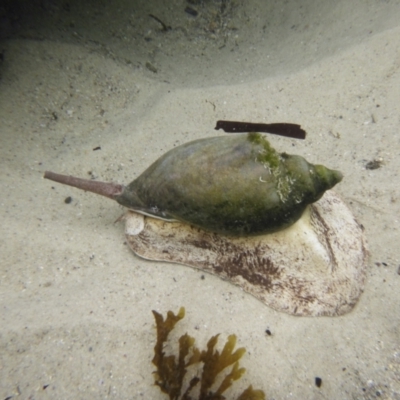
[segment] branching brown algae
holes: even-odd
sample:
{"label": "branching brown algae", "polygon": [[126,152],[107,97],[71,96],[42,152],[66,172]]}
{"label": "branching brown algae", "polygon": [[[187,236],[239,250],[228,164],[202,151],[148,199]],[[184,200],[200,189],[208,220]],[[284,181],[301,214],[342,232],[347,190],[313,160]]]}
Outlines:
{"label": "branching brown algae", "polygon": [[[206,350],[200,350],[194,345],[195,339],[186,333],[179,338],[179,354],[165,355],[164,348],[169,335],[176,325],[185,315],[185,308],[181,307],[176,316],[172,311],[168,311],[166,319],[158,312],[153,311],[156,323],[157,335],[157,340],[154,350],[153,364],[158,368],[154,373],[155,377],[155,384],[160,388],[162,392],[167,394],[171,400],[223,400],[227,398],[222,394],[232,385],[233,381],[239,380],[245,372],[245,368],[240,368],[239,361],[246,351],[244,347],[233,351],[236,344],[236,335],[229,335],[222,352],[215,350],[219,335],[212,336],[208,341]],[[263,391],[253,389],[251,385],[240,394],[237,400],[262,400],[266,398]],[[232,365],[231,370],[223,379],[216,391],[212,389],[216,381],[220,379],[219,374]],[[187,378],[188,366],[197,365],[200,372],[200,376],[195,375],[189,379]],[[198,396],[194,397],[193,391],[198,391]],[[182,388],[187,380],[186,389]]]}

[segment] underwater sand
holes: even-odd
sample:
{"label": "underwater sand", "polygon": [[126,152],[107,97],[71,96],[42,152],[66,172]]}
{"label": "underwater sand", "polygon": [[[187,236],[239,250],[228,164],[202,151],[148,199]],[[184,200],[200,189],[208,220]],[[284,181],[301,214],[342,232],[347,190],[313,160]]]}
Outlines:
{"label": "underwater sand", "polygon": [[[0,161],[1,165],[0,286],[0,398],[71,399],[167,399],[154,384],[152,359],[156,331],[151,309],[161,313],[186,307],[186,317],[177,326],[171,341],[188,331],[202,348],[212,334],[220,333],[220,344],[233,332],[247,351],[241,363],[248,371],[226,396],[230,399],[249,385],[264,390],[267,399],[400,399],[400,182],[400,1],[294,1],[280,2],[200,1],[196,6],[183,1],[48,2],[8,3],[0,9]],[[124,210],[109,200],[41,179],[45,170],[124,183],[130,182],[165,151],[190,140],[220,134],[213,129],[218,118],[257,122],[299,122],[308,133],[305,142],[270,136],[269,140],[277,150],[305,156],[310,161],[343,171],[345,179],[334,189],[347,203],[365,229],[370,251],[366,289],[355,309],[344,317],[297,318],[272,310],[237,287],[208,274],[180,265],[145,261],[134,256],[125,243],[123,224],[114,222]],[[172,28],[163,33],[161,24],[147,15],[155,15]],[[189,5],[200,12],[196,18],[183,11]],[[377,161],[378,169],[366,169],[369,161]],[[315,376],[323,379],[320,389],[315,384]]]}

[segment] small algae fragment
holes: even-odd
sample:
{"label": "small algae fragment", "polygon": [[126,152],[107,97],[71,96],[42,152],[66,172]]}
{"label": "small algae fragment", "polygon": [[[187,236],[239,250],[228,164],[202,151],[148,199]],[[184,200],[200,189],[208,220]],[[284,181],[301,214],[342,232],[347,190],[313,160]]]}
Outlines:
{"label": "small algae fragment", "polygon": [[258,133],[248,133],[248,141],[253,144],[258,145],[258,151],[256,155],[257,162],[263,163],[267,168],[275,168],[275,169],[279,168],[280,160],[278,153],[263,136]]}
{"label": "small algae fragment", "polygon": [[[153,364],[158,368],[154,373],[155,377],[155,384],[160,387],[161,391],[169,395],[170,400],[223,400],[227,398],[222,394],[232,385],[233,381],[240,379],[246,370],[239,367],[239,360],[246,352],[245,348],[240,348],[235,351],[236,335],[230,335],[222,351],[215,350],[219,335],[212,336],[208,341],[206,350],[200,351],[194,344],[196,340],[187,334],[182,335],[179,339],[179,350],[177,355],[166,355],[163,350],[168,338],[169,334],[174,328],[177,322],[184,318],[185,310],[182,306],[176,315],[169,310],[165,321],[161,314],[153,310],[153,314],[155,318],[157,331],[157,340],[154,350]],[[251,385],[241,393],[237,400],[262,400],[266,398],[263,391],[253,389]],[[211,390],[214,384],[223,370],[232,365],[230,372],[223,379],[216,391]],[[199,376],[195,375],[188,380],[186,376],[189,366],[198,364],[197,370],[201,371]],[[188,382],[186,389],[183,393],[184,380]],[[192,391],[198,391],[197,397],[193,397]]]}

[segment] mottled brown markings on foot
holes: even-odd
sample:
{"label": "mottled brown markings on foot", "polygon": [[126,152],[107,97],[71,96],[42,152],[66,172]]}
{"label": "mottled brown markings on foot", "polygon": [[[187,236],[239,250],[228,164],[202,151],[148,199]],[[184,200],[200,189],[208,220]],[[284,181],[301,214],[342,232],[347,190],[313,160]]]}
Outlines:
{"label": "mottled brown markings on foot", "polygon": [[316,297],[309,294],[309,292],[307,289],[309,282],[303,282],[297,279],[294,279],[290,277],[288,277],[288,283],[285,287],[290,287],[292,292],[293,292],[297,300],[297,307],[301,306],[304,307],[308,307],[309,304],[314,302],[316,301]]}
{"label": "mottled brown markings on foot", "polygon": [[150,234],[149,234],[144,230],[143,230],[139,233],[138,237],[140,238],[140,242],[147,246],[152,242]]}
{"label": "mottled brown markings on foot", "polygon": [[218,274],[222,274],[229,278],[240,276],[251,284],[257,285],[262,287],[267,291],[272,290],[272,282],[280,278],[280,272],[279,267],[273,264],[272,262],[261,249],[259,245],[251,250],[243,251],[241,246],[225,241],[217,234],[198,231],[204,233],[199,239],[193,240],[192,238],[189,240],[190,244],[198,248],[217,252],[219,255],[216,261],[212,266],[213,271]]}
{"label": "mottled brown markings on foot", "polygon": [[274,265],[270,259],[261,251],[259,246],[257,246],[251,251],[247,250],[243,251],[237,246],[225,244],[224,248],[213,267],[216,272],[223,271],[228,277],[233,278],[237,276],[240,276],[250,283],[256,285],[261,286],[268,291],[272,289],[272,282],[280,277],[280,271],[278,267]]}

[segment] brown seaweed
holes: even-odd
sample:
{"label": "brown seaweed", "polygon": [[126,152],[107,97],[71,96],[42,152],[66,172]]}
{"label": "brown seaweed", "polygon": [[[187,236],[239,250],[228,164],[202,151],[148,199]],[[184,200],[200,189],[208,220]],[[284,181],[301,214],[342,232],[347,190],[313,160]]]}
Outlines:
{"label": "brown seaweed", "polygon": [[[244,347],[234,350],[236,343],[236,335],[229,335],[222,351],[215,350],[219,335],[212,336],[207,343],[207,349],[201,351],[194,345],[195,339],[186,333],[179,338],[179,349],[178,354],[166,355],[164,348],[170,333],[174,328],[177,322],[184,318],[185,310],[182,306],[176,316],[172,311],[168,311],[166,319],[160,314],[153,310],[157,331],[157,340],[154,350],[153,364],[158,368],[154,373],[155,377],[155,384],[160,387],[161,391],[169,395],[170,400],[194,400],[192,393],[194,389],[198,390],[197,400],[223,400],[227,398],[222,394],[237,380],[241,378],[246,369],[239,367],[239,360],[246,351]],[[251,385],[241,393],[237,400],[262,400],[266,398],[263,391],[253,389]],[[184,381],[190,366],[195,364],[202,365],[200,376],[194,376],[190,379],[185,391],[183,391]],[[212,389],[221,372],[232,365],[232,369],[224,377],[216,390]]]}
{"label": "brown seaweed", "polygon": [[286,137],[300,139],[306,139],[306,131],[303,130],[300,125],[296,124],[288,123],[273,123],[269,124],[261,123],[254,123],[234,121],[230,121],[218,120],[215,128],[216,130],[223,129],[227,133],[255,132],[260,132],[274,134]]}

